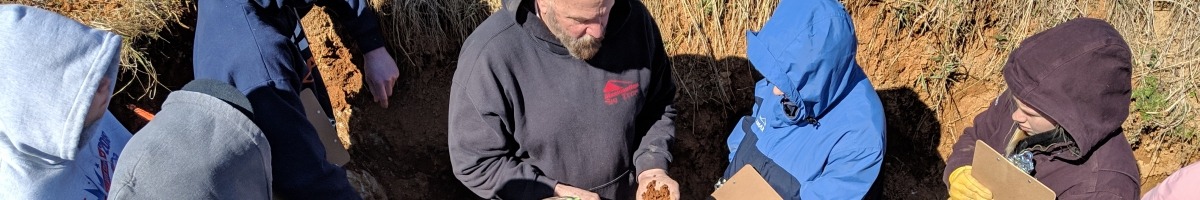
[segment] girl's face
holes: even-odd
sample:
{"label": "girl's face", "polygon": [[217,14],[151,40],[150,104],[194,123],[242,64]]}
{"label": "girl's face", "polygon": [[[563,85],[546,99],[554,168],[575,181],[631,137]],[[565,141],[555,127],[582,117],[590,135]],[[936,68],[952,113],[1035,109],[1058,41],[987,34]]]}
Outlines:
{"label": "girl's face", "polygon": [[1057,126],[1046,117],[1034,109],[1018,99],[1014,97],[1014,101],[1018,108],[1012,113],[1011,118],[1018,124],[1020,129],[1031,135],[1034,134],[1046,132],[1054,129]]}

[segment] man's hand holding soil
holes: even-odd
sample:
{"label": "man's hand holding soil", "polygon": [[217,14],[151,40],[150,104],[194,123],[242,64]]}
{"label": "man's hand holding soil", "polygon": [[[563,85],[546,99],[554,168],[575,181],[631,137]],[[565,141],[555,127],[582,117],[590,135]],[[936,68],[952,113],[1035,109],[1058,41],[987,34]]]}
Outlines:
{"label": "man's hand holding soil", "polygon": [[639,200],[656,200],[654,199],[644,199],[644,195],[647,191],[649,184],[654,184],[652,188],[662,188],[664,185],[669,192],[668,199],[675,200],[681,199],[680,198],[679,186],[677,182],[667,175],[666,171],[662,169],[651,169],[643,172],[638,175],[637,184],[638,182],[638,189],[636,193],[636,198]]}

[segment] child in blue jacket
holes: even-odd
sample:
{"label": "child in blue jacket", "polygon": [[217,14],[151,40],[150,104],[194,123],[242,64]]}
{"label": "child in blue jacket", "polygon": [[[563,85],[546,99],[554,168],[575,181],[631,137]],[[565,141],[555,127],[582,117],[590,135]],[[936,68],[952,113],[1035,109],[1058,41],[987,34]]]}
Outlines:
{"label": "child in blue jacket", "polygon": [[784,199],[862,199],[873,184],[880,171],[885,147],[885,121],[881,102],[866,76],[855,60],[856,40],[851,19],[840,4],[833,0],[815,2],[781,1],[772,17],[760,31],[748,33],[748,57],[753,67],[765,77],[756,83],[753,113],[738,123],[728,139],[730,165],[726,169],[723,179],[727,179],[747,165],[753,166]]}

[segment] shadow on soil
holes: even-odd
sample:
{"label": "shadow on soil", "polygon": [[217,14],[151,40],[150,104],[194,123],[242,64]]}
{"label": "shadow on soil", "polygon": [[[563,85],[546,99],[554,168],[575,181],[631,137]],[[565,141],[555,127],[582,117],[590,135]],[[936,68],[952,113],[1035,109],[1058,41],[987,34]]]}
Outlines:
{"label": "shadow on soil", "polygon": [[[352,170],[369,172],[380,184],[389,199],[480,199],[452,175],[447,143],[447,126],[450,84],[456,65],[457,54],[462,40],[453,44],[453,51],[421,55],[414,54],[402,55],[401,51],[390,45],[388,50],[395,57],[400,73],[387,108],[383,108],[373,101],[365,82],[357,95],[347,95],[346,101],[351,107],[353,113],[347,123],[352,145],[349,150],[353,160],[345,168]],[[487,5],[460,12],[476,12],[482,15],[488,15]],[[459,2],[442,2],[450,4],[460,4],[479,3],[472,0],[450,0]],[[351,38],[339,29],[334,29],[340,38]],[[356,56],[351,61],[358,66],[362,66],[362,59]],[[364,53],[351,48],[352,55],[360,55]],[[436,20],[454,20],[450,19],[431,19]]]}
{"label": "shadow on soil", "polygon": [[941,125],[934,112],[920,98],[917,93],[910,88],[896,88],[892,89],[876,90],[884,106],[887,125],[887,148],[883,167],[880,178],[876,182],[876,186],[882,186],[883,199],[947,199],[947,189],[941,179],[945,163],[937,150],[941,137]]}

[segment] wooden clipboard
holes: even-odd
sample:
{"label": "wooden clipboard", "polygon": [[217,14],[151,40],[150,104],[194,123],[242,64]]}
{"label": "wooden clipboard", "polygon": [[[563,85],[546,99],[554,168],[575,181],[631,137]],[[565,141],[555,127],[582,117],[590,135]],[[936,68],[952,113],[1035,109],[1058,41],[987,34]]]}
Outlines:
{"label": "wooden clipboard", "polygon": [[989,145],[977,139],[973,157],[972,170],[972,176],[981,184],[992,192],[993,199],[1000,200],[1034,200],[1045,199],[1052,200],[1056,198],[1055,192],[1033,177],[1025,173],[1007,160],[1004,156],[997,152]]}
{"label": "wooden clipboard", "polygon": [[711,199],[720,200],[738,200],[742,199],[765,200],[782,200],[782,198],[769,184],[760,174],[755,168],[748,164],[745,165],[729,179],[711,194]]}
{"label": "wooden clipboard", "polygon": [[338,138],[335,127],[330,122],[321,108],[315,95],[311,89],[302,90],[299,96],[304,107],[307,118],[311,125],[315,128],[322,143],[325,149],[326,155],[326,159],[331,163],[338,166],[343,166],[351,160],[349,153],[342,145]]}

